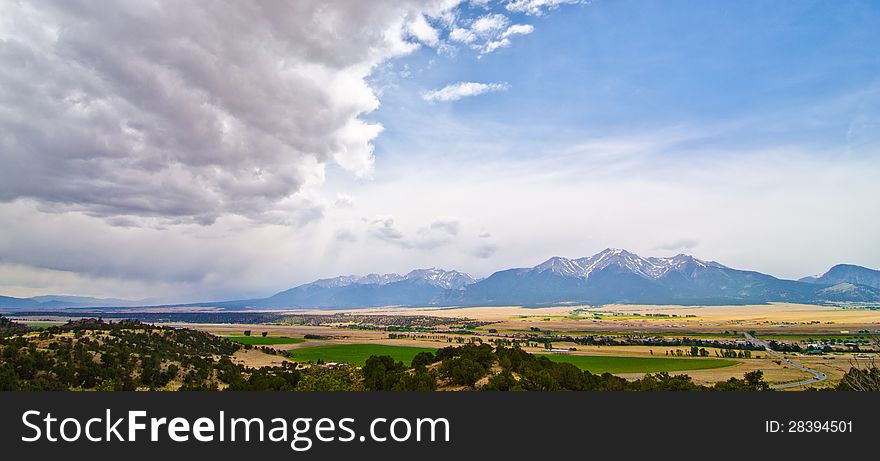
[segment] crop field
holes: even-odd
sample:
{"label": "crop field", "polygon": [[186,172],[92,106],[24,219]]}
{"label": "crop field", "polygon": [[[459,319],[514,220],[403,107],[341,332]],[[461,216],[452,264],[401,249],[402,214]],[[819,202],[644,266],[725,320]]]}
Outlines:
{"label": "crop field", "polygon": [[263,346],[268,345],[273,345],[296,344],[302,343],[306,340],[300,338],[278,337],[274,337],[266,336],[268,337],[256,336],[230,336],[225,339],[242,344]]}
{"label": "crop field", "polygon": [[378,356],[387,355],[408,365],[419,352],[433,352],[437,349],[431,348],[374,344],[340,344],[333,345],[297,348],[290,351],[294,360],[302,362],[322,360],[326,362],[332,362],[345,363],[353,365],[362,366],[370,356]]}
{"label": "crop field", "polygon": [[587,356],[546,354],[547,357],[554,361],[572,364],[583,370],[588,370],[592,373],[599,374],[607,372],[612,373],[647,373],[710,369],[727,367],[740,363],[732,360],[714,359],[668,358],[664,357],[656,358],[633,357],[599,356]]}
{"label": "crop field", "polygon": [[766,333],[759,335],[761,339],[770,339],[794,342],[800,341],[805,342],[809,342],[822,340],[853,341],[872,341],[876,335],[864,334],[825,333],[805,334]]}
{"label": "crop field", "polygon": [[40,322],[36,321],[38,322],[22,322],[24,323],[28,326],[32,328],[43,329],[49,328],[53,326],[58,326],[62,324],[55,322]]}

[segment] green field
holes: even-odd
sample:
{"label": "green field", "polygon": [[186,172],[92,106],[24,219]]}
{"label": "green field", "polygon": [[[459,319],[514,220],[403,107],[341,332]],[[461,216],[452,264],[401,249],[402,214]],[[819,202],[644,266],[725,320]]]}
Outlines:
{"label": "green field", "polygon": [[656,358],[638,357],[592,356],[562,355],[552,354],[541,354],[557,362],[570,363],[584,370],[588,370],[592,373],[599,374],[607,372],[612,373],[645,373],[652,372],[696,370],[718,368],[736,365],[738,361],[718,359],[676,358],[660,357]]}
{"label": "green field", "polygon": [[378,356],[387,355],[408,365],[409,365],[415,355],[421,352],[433,352],[437,349],[405,346],[393,346],[374,344],[341,344],[337,345],[306,347],[291,350],[293,359],[302,362],[322,360],[326,362],[335,362],[361,366],[365,363],[366,359],[373,355]]}
{"label": "green field", "polygon": [[246,336],[230,336],[225,339],[242,344],[251,345],[272,345],[295,344],[302,343],[306,340],[300,338],[278,337]]}
{"label": "green field", "polygon": [[61,326],[63,323],[51,322],[42,322],[36,321],[32,322],[26,321],[22,323],[24,323],[28,326],[32,328],[43,329],[49,328],[55,326]]}
{"label": "green field", "polygon": [[826,340],[834,339],[839,340],[868,340],[872,339],[872,335],[867,334],[849,333],[832,333],[798,334],[776,333],[763,333],[756,335],[759,339],[786,341],[791,342],[795,341]]}

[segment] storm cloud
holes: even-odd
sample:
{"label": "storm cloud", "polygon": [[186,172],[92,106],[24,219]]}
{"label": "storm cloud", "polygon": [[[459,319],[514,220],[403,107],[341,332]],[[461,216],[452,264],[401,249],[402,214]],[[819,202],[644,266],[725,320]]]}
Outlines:
{"label": "storm cloud", "polygon": [[[0,8],[0,156],[0,201],[35,200],[44,211],[79,211],[102,217],[130,216],[209,224],[230,213],[279,223],[279,204],[297,194],[308,181],[321,182],[326,164],[335,163],[358,177],[370,176],[373,164],[373,141],[383,127],[362,119],[380,104],[365,79],[381,62],[416,50],[427,26],[425,15],[438,15],[456,5],[457,1],[373,1],[156,2],[148,1],[100,2],[79,1],[3,3]],[[321,216],[312,209],[291,219],[295,221]]]}

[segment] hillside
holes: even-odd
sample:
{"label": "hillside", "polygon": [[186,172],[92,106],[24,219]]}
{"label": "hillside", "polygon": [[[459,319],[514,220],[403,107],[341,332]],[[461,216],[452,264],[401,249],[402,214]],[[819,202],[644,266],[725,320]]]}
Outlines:
{"label": "hillside", "polygon": [[24,333],[30,331],[29,327],[23,324],[18,323],[10,320],[0,315],[0,338],[11,335]]}
{"label": "hillside", "polygon": [[871,269],[865,267],[848,264],[840,264],[834,266],[823,274],[817,276],[803,277],[800,281],[809,283],[813,283],[827,285],[836,285],[846,283],[848,284],[859,285],[880,289],[880,271]]}
{"label": "hillside", "polygon": [[160,327],[134,322],[107,323],[101,320],[85,319],[37,332],[19,333],[0,339],[0,390],[223,390],[326,391],[330,390],[367,391],[425,391],[442,390],[547,391],[744,390],[763,390],[769,388],[759,372],[747,373],[743,380],[733,378],[710,387],[695,384],[688,375],[672,376],[662,373],[631,381],[608,374],[596,375],[568,363],[558,362],[511,347],[470,344],[419,353],[408,365],[386,356],[370,356],[363,367],[307,365],[303,368],[290,361],[278,366],[253,369],[232,363],[230,356],[242,346],[204,332]]}

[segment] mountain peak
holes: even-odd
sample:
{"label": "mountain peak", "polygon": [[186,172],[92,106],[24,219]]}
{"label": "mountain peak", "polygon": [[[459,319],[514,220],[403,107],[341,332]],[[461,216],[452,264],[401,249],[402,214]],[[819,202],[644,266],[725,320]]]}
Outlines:
{"label": "mountain peak", "polygon": [[430,284],[444,288],[451,289],[460,289],[465,286],[476,282],[476,279],[466,273],[454,270],[447,270],[436,268],[431,268],[427,269],[417,269],[413,270],[406,275],[403,279],[410,280],[423,280]]}
{"label": "mountain peak", "polygon": [[532,268],[538,272],[551,271],[556,274],[569,277],[588,278],[595,271],[615,266],[649,279],[655,279],[661,277],[671,271],[680,271],[688,267],[709,268],[707,267],[725,268],[718,263],[703,261],[689,255],[681,254],[671,257],[658,258],[654,257],[642,257],[625,249],[613,248],[607,248],[592,256],[575,259],[571,259],[555,256]]}
{"label": "mountain peak", "polygon": [[867,286],[880,289],[880,271],[861,266],[850,264],[837,264],[821,275],[802,278],[800,281],[811,283],[834,285],[845,283]]}

